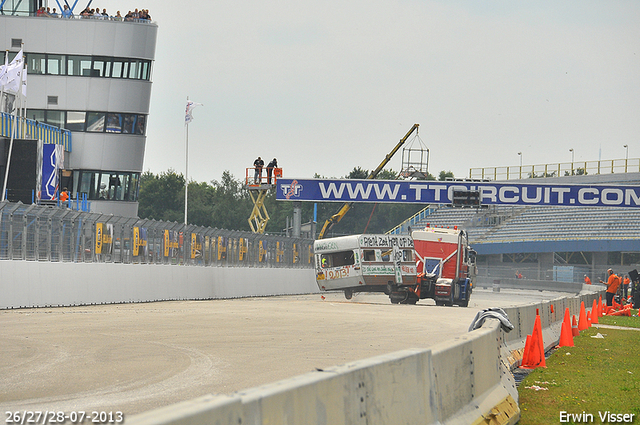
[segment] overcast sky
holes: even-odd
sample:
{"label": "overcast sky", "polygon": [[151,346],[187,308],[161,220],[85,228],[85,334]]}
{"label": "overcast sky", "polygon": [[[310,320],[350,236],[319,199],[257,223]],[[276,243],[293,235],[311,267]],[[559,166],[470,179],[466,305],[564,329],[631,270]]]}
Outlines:
{"label": "overcast sky", "polygon": [[[457,177],[467,176],[470,168],[519,165],[521,151],[524,165],[571,161],[571,148],[577,161],[625,158],[625,144],[629,145],[629,157],[640,157],[640,1],[539,1],[533,2],[458,0],[427,1],[411,0],[326,1],[286,0],[265,2],[252,0],[184,1],[154,0],[142,5],[128,0],[94,0],[93,7],[106,7],[112,15],[118,7],[124,15],[129,8],[147,8],[159,27],[144,168],[157,174],[170,168],[184,174],[184,112],[187,97],[205,106],[196,108],[189,129],[189,178],[198,182],[218,180],[226,169],[239,179],[259,154],[266,162],[276,156],[287,178],[310,178],[316,173],[328,177],[341,177],[357,166],[370,170],[378,165],[415,122],[420,124],[419,137],[430,150],[429,171],[452,170]],[[402,158],[399,151],[387,168],[400,171]]]}

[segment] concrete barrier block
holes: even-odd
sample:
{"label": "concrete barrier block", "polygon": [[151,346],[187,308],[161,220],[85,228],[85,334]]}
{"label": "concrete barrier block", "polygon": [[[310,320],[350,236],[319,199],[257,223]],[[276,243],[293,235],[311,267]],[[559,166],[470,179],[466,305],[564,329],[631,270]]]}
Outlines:
{"label": "concrete barrier block", "polygon": [[254,424],[293,424],[304,423],[345,425],[349,424],[432,423],[436,415],[432,409],[431,354],[430,350],[406,350],[355,362],[307,374],[276,383],[237,393],[242,397],[245,413],[245,423]]}
{"label": "concrete barrier block", "polygon": [[241,398],[237,396],[219,395],[207,395],[195,399],[176,404],[131,416],[126,418],[126,424],[131,425],[200,425],[204,424],[211,425],[247,424],[244,420],[243,409]]}
{"label": "concrete barrier block", "polygon": [[[473,356],[473,344],[468,338],[457,338],[451,341],[438,345],[432,349],[432,359],[436,396],[435,400],[437,409],[441,418],[450,417],[463,406],[471,402],[475,394],[473,373],[475,368]],[[486,332],[479,328],[477,335]]]}

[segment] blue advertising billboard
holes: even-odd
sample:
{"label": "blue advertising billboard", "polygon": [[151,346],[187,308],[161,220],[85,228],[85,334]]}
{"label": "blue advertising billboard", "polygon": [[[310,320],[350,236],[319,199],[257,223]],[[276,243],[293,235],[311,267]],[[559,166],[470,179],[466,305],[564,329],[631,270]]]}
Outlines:
{"label": "blue advertising billboard", "polygon": [[482,205],[537,205],[560,206],[597,206],[640,207],[640,185],[595,185],[527,183],[452,181],[410,181],[366,180],[286,179],[278,179],[276,200],[289,201],[334,202],[416,203],[423,204],[451,204],[455,191],[479,191]]}

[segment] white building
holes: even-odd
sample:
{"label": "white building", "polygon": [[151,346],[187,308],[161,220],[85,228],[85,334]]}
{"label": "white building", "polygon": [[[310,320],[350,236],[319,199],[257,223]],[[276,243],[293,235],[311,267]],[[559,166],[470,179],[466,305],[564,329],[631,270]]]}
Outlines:
{"label": "white building", "polygon": [[28,68],[27,118],[69,129],[72,133],[71,152],[66,152],[60,187],[68,187],[73,199],[85,197],[90,201],[91,211],[127,216],[137,216],[139,181],[143,166],[151,89],[151,79],[158,26],[152,22],[141,21],[137,22],[96,19],[79,19],[79,12],[84,5],[78,3],[72,19],[35,16],[35,12],[42,1],[31,0],[27,1],[5,0],[0,17],[0,50],[9,50],[9,61],[23,46]]}

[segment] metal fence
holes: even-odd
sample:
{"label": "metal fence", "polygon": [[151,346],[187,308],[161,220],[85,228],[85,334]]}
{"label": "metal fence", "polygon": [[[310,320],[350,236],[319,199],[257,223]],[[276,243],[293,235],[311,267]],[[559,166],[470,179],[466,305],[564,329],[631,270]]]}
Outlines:
{"label": "metal fence", "polygon": [[99,262],[133,264],[163,264],[224,267],[262,267],[311,268],[313,261],[313,240],[187,225],[176,223],[84,212],[65,208],[6,202],[0,203],[0,260],[13,260],[67,262]]}
{"label": "metal fence", "polygon": [[640,172],[640,158],[627,158],[623,159],[573,162],[529,165],[475,168],[471,168],[469,172],[469,178],[473,179],[504,180],[569,176],[578,175],[611,174]]}

